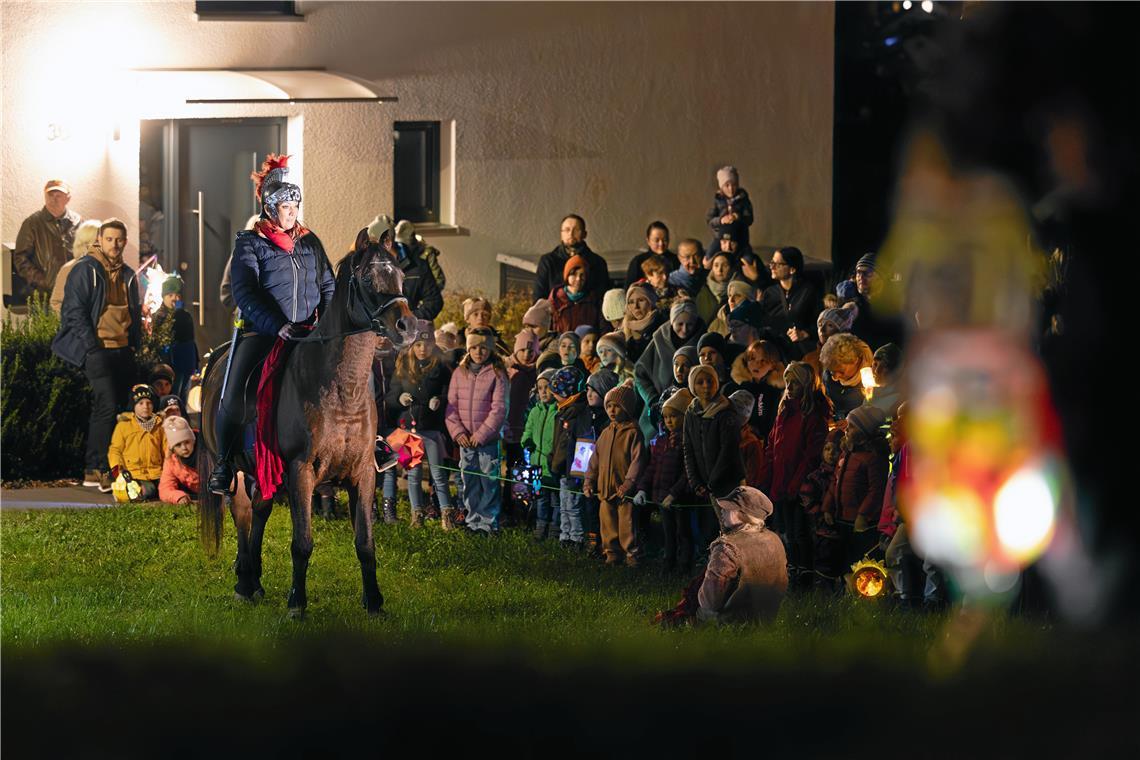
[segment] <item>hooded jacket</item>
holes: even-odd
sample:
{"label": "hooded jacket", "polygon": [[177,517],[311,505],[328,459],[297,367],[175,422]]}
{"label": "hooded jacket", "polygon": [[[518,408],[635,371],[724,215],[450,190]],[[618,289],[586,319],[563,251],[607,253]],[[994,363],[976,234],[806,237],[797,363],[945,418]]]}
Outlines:
{"label": "hooded jacket", "polygon": [[[53,353],[74,366],[83,367],[87,354],[103,346],[97,335],[98,324],[105,306],[109,284],[106,271],[96,256],[87,255],[76,261],[67,278],[59,328],[51,344]],[[120,276],[126,284],[128,307],[131,323],[128,332],[128,346],[137,350],[141,342],[141,300],[135,272],[125,263],[121,265]]]}
{"label": "hooded jacket", "polygon": [[793,499],[798,500],[800,489],[807,474],[819,467],[828,430],[827,423],[827,406],[823,399],[817,397],[812,413],[808,415],[803,414],[799,402],[789,399],[782,413],[778,414],[765,448],[759,488],[774,501]]}
{"label": "hooded jacket", "polygon": [[689,338],[682,341],[674,333],[671,322],[666,321],[654,334],[649,344],[635,365],[635,378],[638,389],[644,399],[650,402],[658,397],[662,391],[674,382],[673,367],[673,356],[676,351],[686,345],[696,345],[704,329],[702,324],[698,323]]}
{"label": "hooded jacket", "polygon": [[556,416],[558,412],[557,404],[552,401],[544,404],[540,400],[530,411],[527,417],[521,440],[523,446],[534,451],[531,461],[540,465],[544,477],[549,478],[553,476],[550,461],[554,446],[555,433],[557,426]]}
{"label": "hooded jacket", "polygon": [[335,286],[334,275],[320,240],[310,232],[297,239],[292,253],[288,253],[254,231],[237,232],[230,268],[231,295],[244,317],[258,334],[275,335],[288,322],[305,322],[318,310],[323,312],[331,301]]}
{"label": "hooded jacket", "polygon": [[619,422],[612,422],[598,436],[595,454],[590,462],[586,480],[601,500],[613,502],[634,494],[637,482],[648,463],[648,452],[644,445],[640,430],[634,421],[626,419]]}
{"label": "hooded jacket", "polygon": [[136,420],[132,411],[118,415],[108,451],[108,462],[111,467],[119,466],[129,471],[135,480],[146,481],[159,481],[162,475],[166,449],[165,442],[165,435],[161,417],[157,417],[154,427],[149,431],[144,431]]}
{"label": "hooded jacket", "polygon": [[445,416],[447,429],[453,439],[470,433],[477,447],[497,441],[506,416],[507,374],[487,362],[476,373],[462,363],[452,373],[448,390],[448,402]]}
{"label": "hooded jacket", "polygon": [[740,420],[733,405],[723,396],[718,394],[706,407],[697,398],[691,403],[684,417],[684,435],[683,439],[685,468],[690,483],[694,489],[703,486],[715,497],[725,496],[743,483],[745,477],[740,448]]}

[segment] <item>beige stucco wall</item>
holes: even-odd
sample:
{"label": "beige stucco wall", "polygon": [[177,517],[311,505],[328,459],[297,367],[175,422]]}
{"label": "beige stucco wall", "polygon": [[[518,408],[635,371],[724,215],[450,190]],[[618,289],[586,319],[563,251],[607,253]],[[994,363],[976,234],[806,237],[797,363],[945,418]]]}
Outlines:
{"label": "beige stucco wall", "polygon": [[[139,118],[293,116],[290,149],[304,176],[304,217],[333,254],[345,250],[360,227],[391,204],[391,122],[408,119],[456,121],[455,221],[466,233],[432,240],[443,250],[450,286],[498,292],[497,253],[535,254],[555,245],[560,217],[573,209],[587,218],[591,246],[600,251],[637,248],[647,222],[660,217],[680,236],[709,237],[703,219],[714,189],[713,169],[726,161],[737,165],[756,208],[754,243],[797,243],[809,256],[830,257],[834,8],[830,3],[439,4],[421,3],[302,3],[304,22],[198,22],[191,3],[2,3],[0,8],[4,56],[0,167],[0,240],[13,241],[22,218],[39,206],[41,185],[48,177],[65,176],[75,187],[73,206],[87,217],[121,216],[137,232]],[[98,90],[121,67],[322,66],[373,81],[380,92],[400,97],[396,105],[361,104],[157,106],[128,91],[115,98]],[[62,124],[70,136],[49,141],[48,124]]]}

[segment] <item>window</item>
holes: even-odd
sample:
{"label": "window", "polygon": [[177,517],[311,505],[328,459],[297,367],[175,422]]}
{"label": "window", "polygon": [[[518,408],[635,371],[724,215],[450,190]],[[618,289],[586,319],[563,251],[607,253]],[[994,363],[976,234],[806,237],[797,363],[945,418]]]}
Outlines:
{"label": "window", "polygon": [[195,0],[195,11],[199,18],[216,19],[243,19],[260,18],[264,19],[283,18],[301,18],[296,9],[296,3],[292,0]]}
{"label": "window", "polygon": [[413,122],[396,122],[394,126],[394,211],[397,219],[406,219],[413,222],[440,223],[440,122]]}

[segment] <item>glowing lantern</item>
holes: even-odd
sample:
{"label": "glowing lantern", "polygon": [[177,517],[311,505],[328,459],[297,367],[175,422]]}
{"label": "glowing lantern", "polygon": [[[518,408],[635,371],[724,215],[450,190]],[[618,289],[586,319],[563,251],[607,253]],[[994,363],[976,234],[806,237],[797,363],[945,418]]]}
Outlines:
{"label": "glowing lantern", "polygon": [[870,367],[864,367],[860,369],[860,375],[863,393],[866,400],[869,401],[873,398],[873,389],[878,386],[874,378],[873,369]]}
{"label": "glowing lantern", "polygon": [[877,598],[885,595],[889,587],[889,578],[885,566],[878,561],[866,557],[851,566],[852,572],[851,582],[854,590],[861,598]]}

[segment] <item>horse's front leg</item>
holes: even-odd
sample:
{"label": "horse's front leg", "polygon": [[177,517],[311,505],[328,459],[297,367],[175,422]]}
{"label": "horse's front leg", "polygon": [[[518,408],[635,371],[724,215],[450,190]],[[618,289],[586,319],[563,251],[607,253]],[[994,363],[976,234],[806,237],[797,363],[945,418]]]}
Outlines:
{"label": "horse's front leg", "polygon": [[368,613],[374,615],[380,612],[384,600],[377,583],[375,546],[372,525],[372,513],[376,495],[376,474],[371,457],[358,468],[359,474],[350,480],[347,491],[354,520],[355,549],[361,568],[363,589],[362,602]]}
{"label": "horse's front leg", "polygon": [[291,551],[293,568],[292,585],[288,597],[288,609],[291,617],[303,617],[307,605],[306,580],[308,564],[313,549],[311,507],[311,501],[316,482],[315,474],[311,462],[293,460],[289,464],[289,490],[292,531]]}

